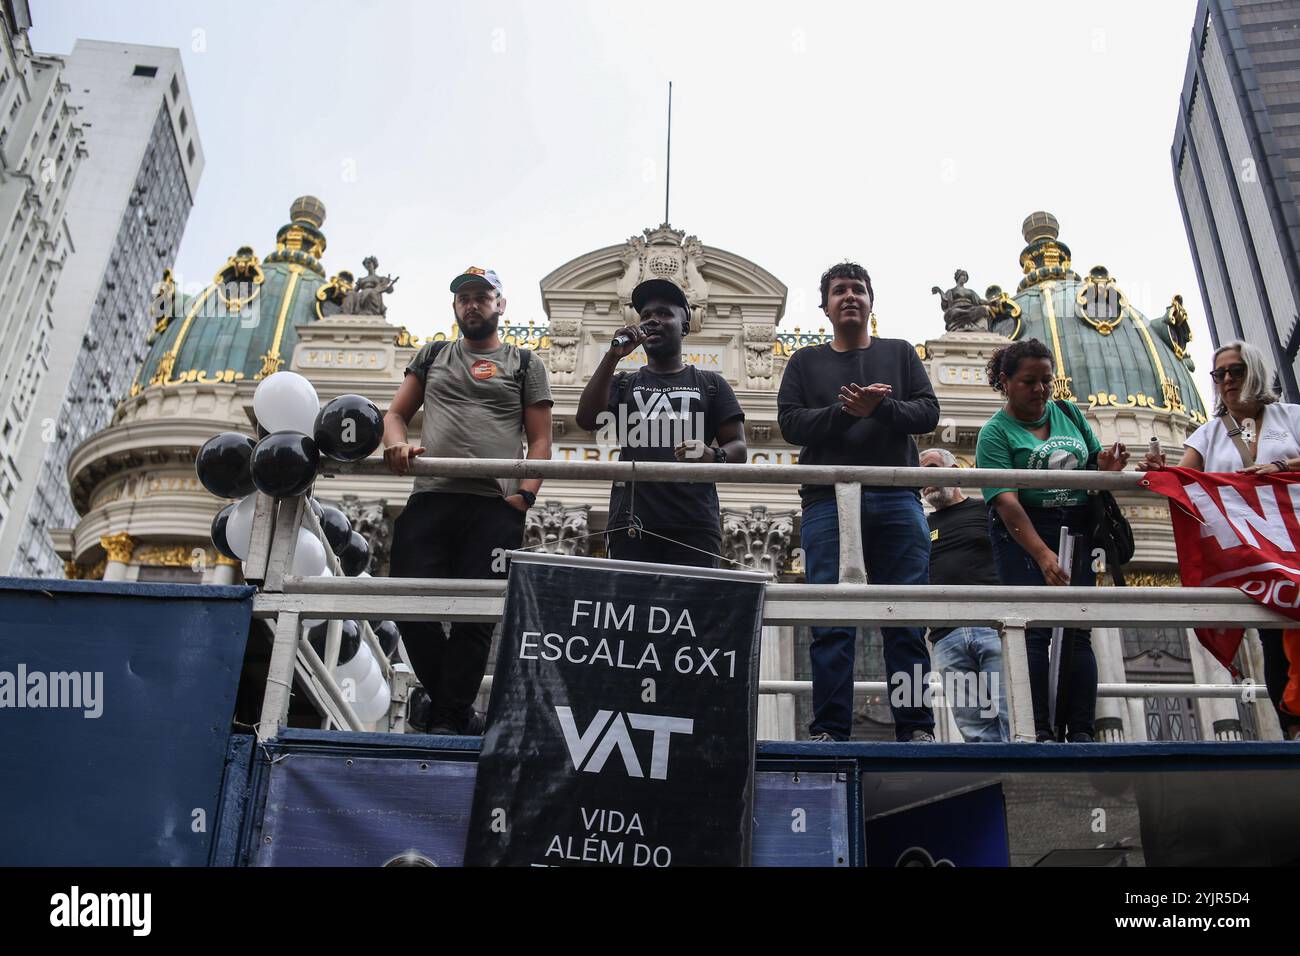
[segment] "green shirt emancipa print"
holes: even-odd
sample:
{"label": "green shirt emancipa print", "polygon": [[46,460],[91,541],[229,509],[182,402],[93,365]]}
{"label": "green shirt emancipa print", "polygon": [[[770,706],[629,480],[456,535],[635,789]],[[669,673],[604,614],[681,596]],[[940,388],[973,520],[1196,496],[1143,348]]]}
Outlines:
{"label": "green shirt emancipa print", "polygon": [[[982,427],[977,441],[976,464],[980,468],[1070,470],[1086,468],[1089,458],[1100,450],[1100,442],[1080,412],[1077,420],[1054,401],[1049,404],[1049,436],[1041,441],[1025,426],[1001,410]],[[1087,490],[1053,489],[1019,489],[1022,506],[1042,508],[1066,507],[1087,503]],[[985,488],[983,494],[986,503],[1002,492],[1017,490],[1009,488]]]}

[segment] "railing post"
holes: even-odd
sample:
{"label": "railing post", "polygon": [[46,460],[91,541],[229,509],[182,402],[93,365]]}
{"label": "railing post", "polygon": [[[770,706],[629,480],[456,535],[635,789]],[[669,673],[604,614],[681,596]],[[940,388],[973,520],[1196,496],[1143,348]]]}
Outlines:
{"label": "railing post", "polygon": [[274,531],[269,548],[263,591],[278,592],[283,589],[283,577],[291,571],[304,509],[308,509],[305,496],[280,500]]}
{"label": "railing post", "polygon": [[257,732],[259,742],[275,737],[287,721],[291,689],[294,672],[299,633],[299,615],[295,612],[281,612],[277,619],[274,641],[266,679],[266,685]]}
{"label": "railing post", "polygon": [[1036,736],[1024,622],[1008,622],[1003,623],[1000,629],[1003,654],[1003,678],[1008,714],[1010,739],[1015,742],[1035,742]]}
{"label": "railing post", "polygon": [[866,578],[861,530],[861,484],[856,482],[844,482],[835,484],[838,524],[839,558],[839,571],[838,584],[861,584],[866,582]]}
{"label": "railing post", "polygon": [[254,516],[251,532],[251,540],[248,558],[245,563],[244,574],[247,581],[260,584],[265,580],[273,533],[276,513],[275,500],[260,491],[256,492]]}

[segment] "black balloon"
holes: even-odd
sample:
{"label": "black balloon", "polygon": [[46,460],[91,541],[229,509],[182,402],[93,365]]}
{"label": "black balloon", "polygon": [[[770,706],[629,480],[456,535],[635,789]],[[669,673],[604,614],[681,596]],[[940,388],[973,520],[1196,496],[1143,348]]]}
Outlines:
{"label": "black balloon", "polygon": [[347,545],[336,553],[345,576],[356,576],[367,569],[370,561],[370,549],[367,541],[359,532],[351,531]]}
{"label": "black balloon", "polygon": [[214,518],[211,528],[211,536],[213,544],[219,553],[234,560],[241,560],[230,548],[226,538],[226,525],[229,517],[236,507],[238,503],[232,503],[221,509]]}
{"label": "black balloon", "polygon": [[254,449],[251,464],[253,482],[257,489],[275,498],[291,498],[305,493],[311,486],[315,478],[319,461],[319,455],[314,441],[310,437],[295,432],[284,431],[273,433],[260,441]]}
{"label": "black balloon", "polygon": [[206,489],[218,497],[227,498],[242,498],[253,492],[254,486],[250,468],[250,462],[256,443],[252,438],[237,432],[224,432],[208,440],[201,448],[196,459],[196,471],[199,479]]}
{"label": "black balloon", "polygon": [[309,505],[319,522],[323,513],[323,507],[318,500],[313,497],[309,497],[308,500]]}
{"label": "black balloon", "polygon": [[380,444],[383,434],[383,415],[374,403],[360,395],[346,394],[332,400],[321,409],[315,421],[314,436],[321,454],[340,461],[355,461],[368,457]]}
{"label": "black balloon", "polygon": [[[342,621],[341,639],[338,664],[344,664],[351,660],[358,652],[361,639],[361,632],[357,623],[349,620]],[[321,622],[312,627],[307,634],[309,642],[320,658],[324,659],[326,638],[328,622]]]}
{"label": "black balloon", "polygon": [[397,652],[398,644],[401,636],[400,631],[395,623],[391,621],[383,621],[381,622],[371,622],[371,626],[386,656],[391,660]]}
{"label": "black balloon", "polygon": [[333,552],[337,555],[348,545],[352,531],[350,523],[345,514],[339,509],[327,505],[322,507],[322,512],[319,518],[323,530]]}

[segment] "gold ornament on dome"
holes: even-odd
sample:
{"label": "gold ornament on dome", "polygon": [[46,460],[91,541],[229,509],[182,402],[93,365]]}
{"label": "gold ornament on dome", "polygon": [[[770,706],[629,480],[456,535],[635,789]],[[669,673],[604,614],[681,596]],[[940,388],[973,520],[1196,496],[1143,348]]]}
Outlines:
{"label": "gold ornament on dome", "polygon": [[[317,289],[315,295],[315,313],[318,320],[342,313],[344,299],[355,287],[355,276],[349,270],[342,270],[337,274],[330,278],[328,282]],[[329,312],[324,312],[322,306],[331,307]]]}
{"label": "gold ornament on dome", "polygon": [[283,359],[276,351],[269,351],[260,356],[263,363],[261,369],[254,378],[258,380],[263,379],[275,373],[280,370],[284,363]]}
{"label": "gold ornament on dome", "polygon": [[100,537],[100,545],[106,551],[108,561],[126,564],[130,562],[135,545],[135,541],[127,532],[120,532],[113,535],[104,536]]}
{"label": "gold ornament on dome", "polygon": [[1109,336],[1122,321],[1130,309],[1128,301],[1104,266],[1094,266],[1084,281],[1075,299],[1080,317],[1103,336]]}
{"label": "gold ornament on dome", "polygon": [[[228,314],[240,314],[260,293],[264,277],[259,261],[251,246],[241,246],[212,279],[216,295],[225,306]],[[252,287],[251,293],[244,295],[227,295],[232,287],[239,291],[248,287]]]}
{"label": "gold ornament on dome", "polygon": [[165,268],[161,279],[152,289],[153,297],[150,308],[151,315],[156,321],[155,327],[146,339],[146,345],[152,344],[158,336],[165,332],[174,316],[176,288],[171,269]]}
{"label": "gold ornament on dome", "polygon": [[176,355],[171,350],[162,356],[149,383],[150,386],[161,386],[167,384],[176,360]]}
{"label": "gold ornament on dome", "polygon": [[402,325],[394,343],[396,347],[405,348],[418,348],[420,344],[420,340],[418,336],[411,335],[406,327]]}

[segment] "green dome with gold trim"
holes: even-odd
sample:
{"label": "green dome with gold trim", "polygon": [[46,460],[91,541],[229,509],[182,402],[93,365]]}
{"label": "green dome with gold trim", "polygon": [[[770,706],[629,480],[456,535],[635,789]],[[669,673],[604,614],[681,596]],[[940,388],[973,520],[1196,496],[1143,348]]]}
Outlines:
{"label": "green dome with gold trim", "polygon": [[1059,224],[1049,213],[1036,212],[1026,219],[1021,231],[1027,244],[1019,257],[1025,274],[1013,297],[992,286],[986,295],[994,315],[992,329],[1015,339],[1037,338],[1054,352],[1056,369],[1055,398],[1069,399],[1085,407],[1145,408],[1185,416],[1198,425],[1206,420],[1206,409],[1192,376],[1196,369],[1187,348],[1192,335],[1181,296],[1175,296],[1161,318],[1149,320],[1133,307],[1104,266],[1095,266],[1085,278],[1072,271],[1070,247],[1058,240]]}
{"label": "green dome with gold trim", "polygon": [[149,338],[149,350],[130,391],[133,396],[150,387],[172,387],[183,383],[257,381],[289,364],[298,336],[294,326],[319,319],[321,302],[341,299],[340,279],[328,280],[320,260],[327,243],[320,229],[326,213],[321,201],[309,195],[295,200],[290,209],[290,221],[277,232],[275,250],[260,261],[250,246],[241,246],[216,275],[211,284],[196,295],[186,295],[176,288],[167,271],[153,302],[154,329]]}

